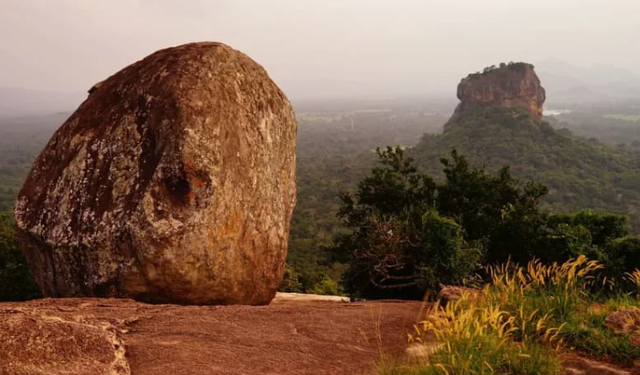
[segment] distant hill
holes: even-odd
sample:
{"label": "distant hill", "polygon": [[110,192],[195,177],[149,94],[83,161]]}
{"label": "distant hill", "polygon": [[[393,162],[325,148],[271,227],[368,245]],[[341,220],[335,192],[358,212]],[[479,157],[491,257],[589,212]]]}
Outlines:
{"label": "distant hill", "polygon": [[45,116],[31,116],[0,119],[0,211],[5,211],[11,208],[34,159],[40,152],[51,136],[60,125],[70,116],[70,112],[65,113],[57,113]]}
{"label": "distant hill", "polygon": [[[569,132],[555,130],[546,122],[534,119],[528,108],[541,103],[526,104],[527,92],[518,99],[519,106],[509,107],[499,100],[482,102],[476,101],[473,107],[462,104],[472,99],[462,96],[460,107],[469,108],[463,113],[455,113],[442,134],[424,136],[411,152],[419,163],[434,173],[440,173],[439,159],[455,148],[475,163],[493,170],[508,164],[515,176],[542,182],[549,186],[550,193],[545,200],[546,207],[555,211],[571,211],[588,208],[625,213],[631,217],[636,232],[640,231],[640,160],[624,151],[611,148],[594,140],[588,140],[572,136]],[[504,87],[522,87],[522,81],[490,83]],[[484,92],[494,93],[499,90],[495,87],[485,87]],[[501,98],[512,101],[517,98]]]}
{"label": "distant hill", "polygon": [[536,64],[536,69],[547,90],[549,100],[554,103],[593,102],[634,98],[640,98],[640,76],[627,69],[612,65],[598,64],[587,68],[574,65],[558,59],[547,59]]}
{"label": "distant hill", "polygon": [[80,92],[65,92],[43,91],[32,90],[21,88],[0,88],[0,118],[43,115],[60,112],[68,112],[76,109],[82,101],[86,98],[87,94]]}

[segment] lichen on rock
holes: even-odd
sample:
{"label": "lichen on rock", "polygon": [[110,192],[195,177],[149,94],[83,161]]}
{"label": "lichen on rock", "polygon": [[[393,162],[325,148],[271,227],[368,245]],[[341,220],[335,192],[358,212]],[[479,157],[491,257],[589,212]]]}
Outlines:
{"label": "lichen on rock", "polygon": [[15,210],[19,239],[36,278],[45,296],[58,297],[98,296],[103,297],[128,297],[147,302],[193,304],[266,304],[272,299],[282,278],[291,216],[296,200],[295,173],[295,144],[297,125],[291,104],[262,67],[245,55],[221,43],[194,43],[159,51],[117,73],[93,88],[88,98],[54,135],[35,163],[19,195]]}

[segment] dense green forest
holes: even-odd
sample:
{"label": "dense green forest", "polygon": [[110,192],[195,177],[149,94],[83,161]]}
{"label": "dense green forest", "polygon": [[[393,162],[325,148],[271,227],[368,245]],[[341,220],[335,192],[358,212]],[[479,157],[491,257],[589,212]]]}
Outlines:
{"label": "dense green forest", "polygon": [[635,232],[640,231],[640,159],[626,150],[612,147],[597,140],[572,136],[569,132],[556,131],[547,122],[535,123],[526,113],[495,107],[483,107],[466,117],[442,135],[425,135],[411,153],[419,163],[432,173],[438,173],[437,161],[453,147],[478,164],[494,170],[509,164],[513,174],[522,179],[538,181],[547,185],[550,190],[544,201],[546,209],[556,212],[569,212],[585,208],[590,208],[601,211],[609,211],[629,215]]}
{"label": "dense green forest", "polygon": [[56,129],[61,125],[69,114],[62,113],[40,117],[29,117],[10,119],[0,119],[0,211],[9,211],[12,207],[15,199],[30,168],[33,161]]}

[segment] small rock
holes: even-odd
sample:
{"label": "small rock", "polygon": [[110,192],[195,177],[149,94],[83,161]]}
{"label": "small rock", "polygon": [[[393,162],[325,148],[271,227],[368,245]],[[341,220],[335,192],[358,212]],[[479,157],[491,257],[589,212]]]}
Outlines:
{"label": "small rock", "polygon": [[405,352],[408,358],[416,360],[423,362],[427,360],[429,356],[437,352],[443,345],[436,342],[425,342],[423,343],[413,343],[407,348]]}
{"label": "small rock", "polygon": [[605,319],[605,323],[608,328],[619,334],[625,334],[637,337],[640,337],[640,309],[636,308],[623,308],[617,310],[610,314]]}
{"label": "small rock", "polygon": [[462,299],[462,297],[466,295],[468,299],[474,300],[480,296],[481,291],[476,289],[466,287],[454,286],[443,286],[439,294],[441,300],[443,304],[450,302],[456,301]]}
{"label": "small rock", "polygon": [[609,364],[573,355],[566,355],[562,360],[563,374],[568,375],[632,375],[632,372],[618,368]]}

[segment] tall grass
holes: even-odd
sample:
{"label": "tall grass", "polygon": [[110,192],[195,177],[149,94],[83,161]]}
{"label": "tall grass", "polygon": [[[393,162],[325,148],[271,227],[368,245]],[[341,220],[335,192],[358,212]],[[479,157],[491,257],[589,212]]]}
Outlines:
{"label": "tall grass", "polygon": [[[533,260],[525,267],[519,267],[511,263],[487,269],[492,282],[485,287],[479,298],[465,298],[445,306],[435,305],[428,313],[424,321],[417,325],[413,334],[409,335],[409,341],[433,345],[434,341],[438,343],[438,349],[417,365],[406,367],[382,368],[379,372],[386,375],[415,374],[548,374],[561,374],[559,354],[568,350],[575,350],[593,358],[604,359],[627,365],[640,358],[640,349],[628,336],[616,334],[605,326],[604,320],[607,314],[622,304],[637,304],[637,300],[627,297],[618,298],[616,303],[601,303],[594,308],[595,296],[591,293],[596,283],[606,285],[611,282],[600,277],[601,264],[581,256],[565,263],[545,265]],[[636,280],[640,290],[640,271],[628,276]]]}

